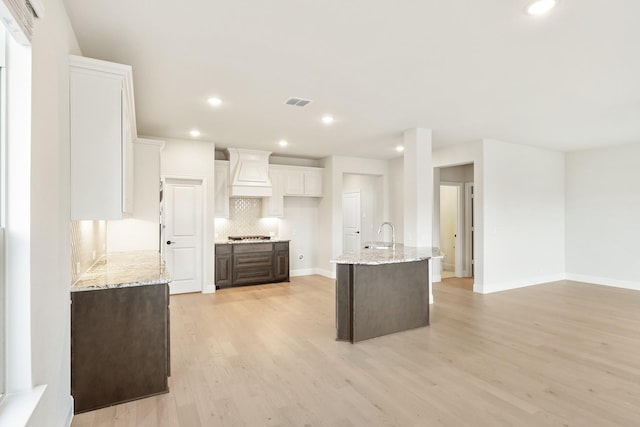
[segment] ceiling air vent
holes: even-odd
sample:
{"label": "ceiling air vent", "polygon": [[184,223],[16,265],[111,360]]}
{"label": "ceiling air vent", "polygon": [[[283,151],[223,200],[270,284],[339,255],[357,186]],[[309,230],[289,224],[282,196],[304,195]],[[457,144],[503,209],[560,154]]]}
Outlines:
{"label": "ceiling air vent", "polygon": [[293,97],[286,100],[285,104],[293,106],[302,107],[306,106],[307,105],[313,101],[299,98],[293,98]]}

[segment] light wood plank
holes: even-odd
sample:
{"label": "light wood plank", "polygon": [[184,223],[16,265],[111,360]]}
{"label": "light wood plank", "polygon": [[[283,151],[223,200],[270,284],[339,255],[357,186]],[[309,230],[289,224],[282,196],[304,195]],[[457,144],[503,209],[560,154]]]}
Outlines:
{"label": "light wood plank", "polygon": [[487,295],[472,294],[469,280],[452,278],[435,284],[430,326],[353,344],[335,341],[335,304],[334,281],[318,276],[295,277],[288,283],[228,289],[210,295],[192,294],[171,296],[172,370],[170,393],[75,416],[72,427],[139,426],[366,426],[639,426],[640,414],[640,292],[567,281],[557,282]]}

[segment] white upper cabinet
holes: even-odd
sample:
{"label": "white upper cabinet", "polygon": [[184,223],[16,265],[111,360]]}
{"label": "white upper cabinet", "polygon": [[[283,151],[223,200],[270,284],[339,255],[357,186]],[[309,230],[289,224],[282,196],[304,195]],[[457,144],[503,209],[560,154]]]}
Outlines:
{"label": "white upper cabinet", "polygon": [[304,175],[304,194],[307,196],[322,197],[322,191],[323,169],[317,168],[305,170]]}
{"label": "white upper cabinet", "polygon": [[269,171],[269,176],[272,186],[272,195],[263,199],[262,203],[263,217],[269,217],[282,218],[284,215],[284,175],[283,171],[271,167]]}
{"label": "white upper cabinet", "polygon": [[229,219],[229,180],[230,166],[228,161],[216,160],[215,163],[215,181],[214,185],[215,191],[215,205],[214,214],[215,218],[222,218]]}
{"label": "white upper cabinet", "polygon": [[133,141],[137,136],[133,93],[132,70],[130,66],[76,56],[70,56],[70,105],[71,219],[76,220],[101,220],[120,219],[133,213],[134,195],[134,150]]}
{"label": "white upper cabinet", "polygon": [[322,187],[323,169],[314,167],[289,166],[281,165],[270,165],[270,170],[279,170],[283,174],[284,188],[284,196],[295,196],[318,197],[322,197]]}

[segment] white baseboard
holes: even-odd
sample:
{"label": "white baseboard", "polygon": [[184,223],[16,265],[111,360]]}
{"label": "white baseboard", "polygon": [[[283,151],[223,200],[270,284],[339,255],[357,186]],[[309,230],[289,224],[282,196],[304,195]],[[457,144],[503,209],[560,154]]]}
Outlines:
{"label": "white baseboard", "polygon": [[333,270],[328,270],[317,268],[314,269],[314,274],[322,275],[323,276],[331,279],[335,279],[336,277],[335,269]]}
{"label": "white baseboard", "polygon": [[318,274],[314,271],[317,270],[313,268],[309,268],[307,269],[303,269],[291,270],[290,273],[290,277],[295,277],[302,276]]}
{"label": "white baseboard", "polygon": [[442,270],[455,271],[455,265],[450,263],[444,263],[443,261],[442,266]]}
{"label": "white baseboard", "polygon": [[547,283],[562,280],[567,276],[563,273],[554,275],[534,277],[525,279],[507,282],[487,284],[483,286],[478,283],[478,287],[474,282],[474,292],[486,294],[497,292],[525,287]]}
{"label": "white baseboard", "polygon": [[215,285],[205,285],[203,288],[202,293],[206,294],[211,293],[215,293],[216,290]]}
{"label": "white baseboard", "polygon": [[437,282],[441,282],[442,280],[441,274],[438,271],[437,274],[434,270],[432,277],[432,282],[436,283]]}
{"label": "white baseboard", "polygon": [[318,268],[310,268],[306,269],[299,269],[290,271],[290,277],[294,277],[312,275],[320,275],[328,278],[335,279],[335,273],[331,271]]}
{"label": "white baseboard", "polygon": [[593,284],[605,286],[615,287],[634,290],[640,290],[640,282],[636,282],[595,276],[575,274],[573,273],[566,273],[566,279],[569,280],[583,282]]}

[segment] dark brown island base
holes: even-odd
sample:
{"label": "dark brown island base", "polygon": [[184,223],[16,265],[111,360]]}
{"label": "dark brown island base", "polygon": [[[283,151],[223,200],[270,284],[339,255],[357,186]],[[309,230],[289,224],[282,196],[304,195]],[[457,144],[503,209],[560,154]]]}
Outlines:
{"label": "dark brown island base", "polygon": [[74,400],[74,412],[79,413],[158,394],[168,392],[168,377],[170,373],[169,284],[170,278],[160,255],[153,251],[134,252],[109,254],[95,263],[71,288],[71,390]]}
{"label": "dark brown island base", "polygon": [[353,343],[376,337],[429,325],[429,309],[431,284],[430,275],[430,259],[441,257],[439,248],[412,248],[396,245],[396,249],[363,249],[357,252],[346,253],[334,261],[336,265],[336,318],[337,340],[349,341]]}

